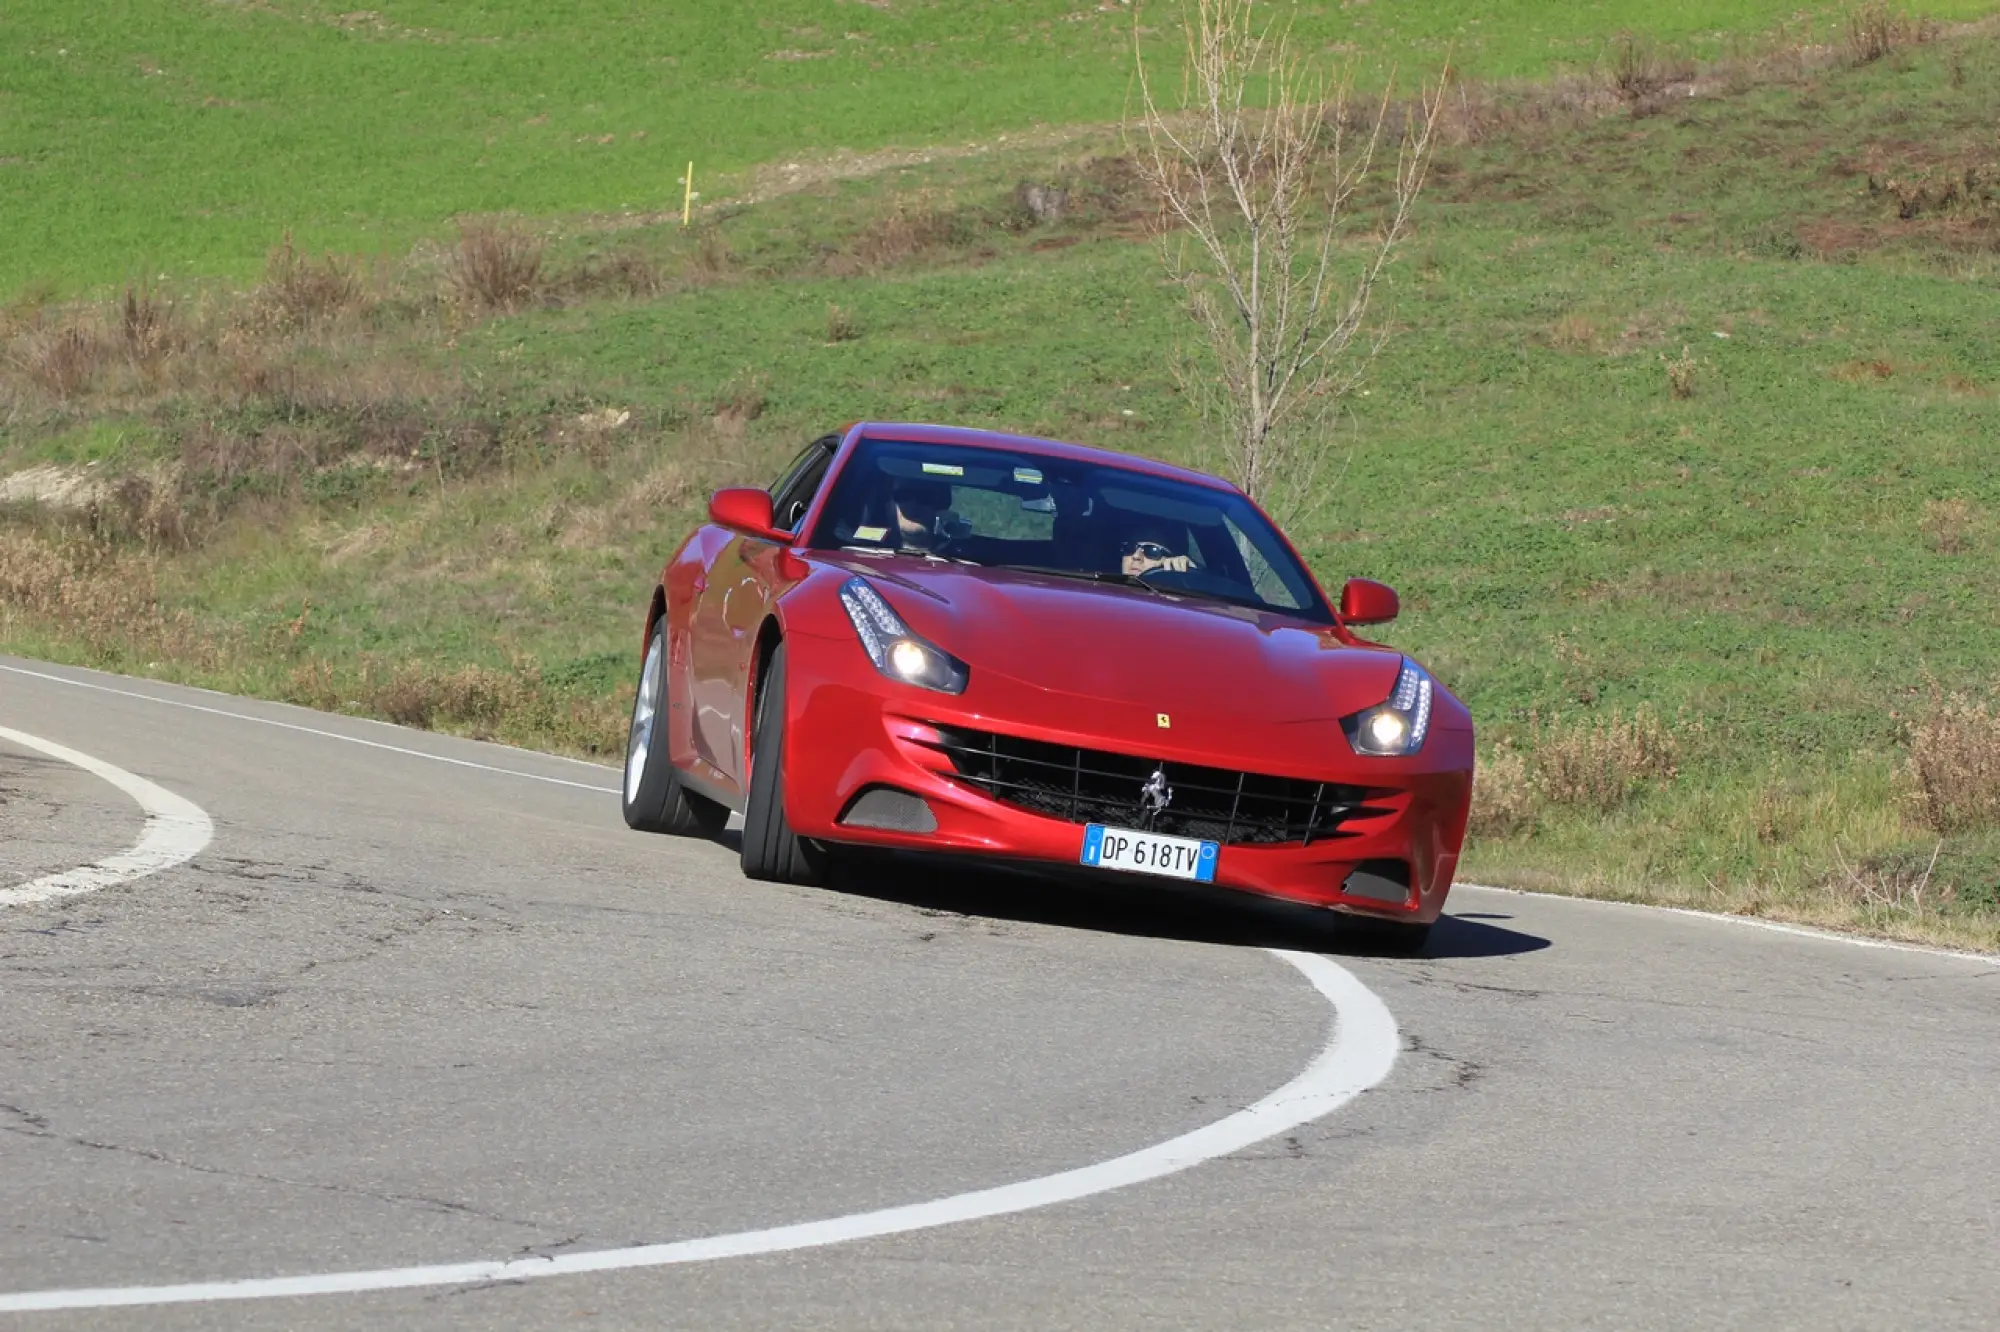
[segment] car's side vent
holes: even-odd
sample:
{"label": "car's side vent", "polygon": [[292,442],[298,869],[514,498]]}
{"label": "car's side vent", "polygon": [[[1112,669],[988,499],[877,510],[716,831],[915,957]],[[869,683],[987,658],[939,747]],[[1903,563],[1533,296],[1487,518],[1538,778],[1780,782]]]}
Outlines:
{"label": "car's side vent", "polygon": [[[1236,771],[1072,747],[939,724],[937,748],[950,757],[960,780],[993,798],[1044,815],[1077,823],[1107,823],[1232,844],[1278,845],[1351,835],[1342,830],[1348,821],[1391,812],[1367,803],[1391,792],[1379,789]],[[1168,807],[1149,817],[1142,791],[1155,768],[1163,769],[1172,797]]]}

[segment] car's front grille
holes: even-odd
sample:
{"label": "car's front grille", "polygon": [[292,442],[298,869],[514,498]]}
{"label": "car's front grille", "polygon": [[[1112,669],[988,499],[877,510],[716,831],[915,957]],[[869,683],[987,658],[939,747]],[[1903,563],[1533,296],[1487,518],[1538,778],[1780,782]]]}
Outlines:
{"label": "car's front grille", "polygon": [[[1078,823],[1103,823],[1234,844],[1275,845],[1344,836],[1343,825],[1350,820],[1390,812],[1367,802],[1391,794],[1388,790],[1244,772],[1066,746],[942,725],[937,747],[952,759],[959,779],[994,798],[1039,814]],[[1172,796],[1166,807],[1149,818],[1143,789],[1156,771],[1162,773]]]}

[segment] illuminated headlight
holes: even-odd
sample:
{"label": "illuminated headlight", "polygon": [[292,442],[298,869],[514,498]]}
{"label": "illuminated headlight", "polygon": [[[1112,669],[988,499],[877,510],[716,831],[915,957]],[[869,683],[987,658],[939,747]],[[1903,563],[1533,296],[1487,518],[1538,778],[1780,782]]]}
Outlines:
{"label": "illuminated headlight", "polygon": [[1405,756],[1417,753],[1424,743],[1431,714],[1434,686],[1431,677],[1413,662],[1404,658],[1394,690],[1387,701],[1342,719],[1342,727],[1355,753],[1370,756]]}
{"label": "illuminated headlight", "polygon": [[966,665],[913,633],[877,591],[859,576],[850,579],[840,590],[840,598],[871,661],[883,674],[902,682],[954,694],[965,690],[968,674]]}

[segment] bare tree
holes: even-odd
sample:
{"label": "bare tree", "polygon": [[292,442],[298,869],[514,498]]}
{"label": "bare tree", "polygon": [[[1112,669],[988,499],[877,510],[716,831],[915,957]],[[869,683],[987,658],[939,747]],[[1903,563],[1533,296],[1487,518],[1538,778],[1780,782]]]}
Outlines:
{"label": "bare tree", "polygon": [[[1162,99],[1137,54],[1143,140],[1134,153],[1171,226],[1163,238],[1163,259],[1205,341],[1212,365],[1197,368],[1185,356],[1177,369],[1206,417],[1220,416],[1226,428],[1220,468],[1256,499],[1296,507],[1309,489],[1345,396],[1356,388],[1383,341],[1362,336],[1373,292],[1408,231],[1436,138],[1449,70],[1409,108],[1398,108],[1390,90],[1363,108],[1354,106],[1351,70],[1329,76],[1293,46],[1289,24],[1261,23],[1255,0],[1182,0],[1186,45],[1179,97]],[[1393,180],[1371,191],[1386,139],[1398,141]]]}

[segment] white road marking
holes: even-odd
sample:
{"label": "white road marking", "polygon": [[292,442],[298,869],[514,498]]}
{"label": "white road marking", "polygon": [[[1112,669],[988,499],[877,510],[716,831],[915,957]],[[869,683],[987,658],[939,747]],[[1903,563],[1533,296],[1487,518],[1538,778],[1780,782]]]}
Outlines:
{"label": "white road marking", "polygon": [[0,1294],[0,1313],[153,1305],[351,1293],[420,1287],[455,1286],[693,1263],[798,1250],[898,1234],[1043,1208],[1154,1180],[1236,1152],[1326,1115],[1387,1078],[1401,1046],[1396,1021],[1383,1002],[1346,969],[1315,954],[1268,950],[1301,972],[1334,1009],[1334,1025],[1326,1046],[1298,1076],[1254,1104],[1189,1133],[1114,1159],[1036,1178],[931,1201],[754,1231],[590,1252],[388,1269],[172,1285],[59,1290]]}
{"label": "white road marking", "polygon": [[2000,966],[2000,954],[1977,953],[1866,937],[1836,931],[1772,921],[1755,917],[1687,908],[1549,893],[1456,882],[1451,889],[1455,893],[1469,891],[1534,897],[1685,916],[1703,920],[1756,928],[1776,933],[1863,948],[1878,949],[1973,961]]}
{"label": "white road marking", "polygon": [[207,813],[192,802],[156,784],[113,765],[58,744],[1,726],[0,739],[40,752],[95,775],[135,799],[147,816],[140,840],[128,850],[78,868],[41,877],[14,888],[0,890],[0,906],[22,905],[93,892],[167,869],[191,859],[208,845],[215,829]]}
{"label": "white road marking", "polygon": [[[0,664],[0,671],[56,683],[74,688],[94,691],[335,740],[374,749],[470,769],[512,776],[545,783],[617,795],[619,788],[574,781],[427,752],[313,727],[101,684],[23,668]],[[559,758],[565,762],[584,763],[561,756],[544,755],[538,757]]]}

